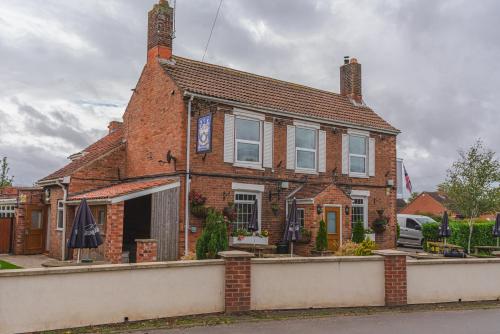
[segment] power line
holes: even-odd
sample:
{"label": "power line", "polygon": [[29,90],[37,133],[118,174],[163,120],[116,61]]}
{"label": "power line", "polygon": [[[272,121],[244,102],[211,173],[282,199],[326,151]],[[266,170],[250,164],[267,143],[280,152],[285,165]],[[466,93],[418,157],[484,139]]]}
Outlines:
{"label": "power line", "polygon": [[212,35],[213,31],[219,15],[220,9],[222,5],[223,0],[220,0],[220,2],[217,10],[216,15],[213,22],[208,40],[206,45],[202,59],[203,62],[208,49],[208,48]]}

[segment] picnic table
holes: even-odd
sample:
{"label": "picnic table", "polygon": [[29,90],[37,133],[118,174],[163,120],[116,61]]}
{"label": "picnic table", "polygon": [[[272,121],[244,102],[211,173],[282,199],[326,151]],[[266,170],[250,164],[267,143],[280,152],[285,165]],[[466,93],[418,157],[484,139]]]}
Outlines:
{"label": "picnic table", "polygon": [[460,246],[452,244],[447,243],[445,247],[444,242],[433,242],[429,241],[428,240],[427,245],[431,253],[443,253],[446,251],[452,251],[463,252],[464,248]]}
{"label": "picnic table", "polygon": [[484,250],[490,253],[493,251],[500,251],[500,247],[496,246],[474,246],[474,255],[479,255],[480,250]]}

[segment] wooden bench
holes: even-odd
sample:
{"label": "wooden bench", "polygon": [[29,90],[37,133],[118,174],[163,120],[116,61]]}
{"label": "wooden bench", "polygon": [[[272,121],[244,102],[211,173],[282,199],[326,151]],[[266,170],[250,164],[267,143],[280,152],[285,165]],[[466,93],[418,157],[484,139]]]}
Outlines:
{"label": "wooden bench", "polygon": [[452,244],[447,243],[445,247],[444,242],[434,242],[428,241],[427,244],[428,248],[431,253],[444,253],[444,251],[452,251],[463,252],[464,248],[460,246]]}
{"label": "wooden bench", "polygon": [[480,250],[484,250],[488,252],[488,253],[492,253],[494,251],[500,251],[500,247],[496,246],[474,246],[474,255],[479,255],[480,251]]}

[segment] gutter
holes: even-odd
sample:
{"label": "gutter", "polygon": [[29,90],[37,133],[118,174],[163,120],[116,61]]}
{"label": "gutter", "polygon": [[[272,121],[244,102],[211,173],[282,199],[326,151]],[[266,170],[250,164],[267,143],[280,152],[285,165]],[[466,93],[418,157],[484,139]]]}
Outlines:
{"label": "gutter", "polygon": [[187,256],[189,252],[189,245],[188,241],[189,233],[189,203],[190,181],[190,146],[191,140],[190,136],[191,126],[191,120],[192,102],[194,97],[192,94],[188,102],[187,118],[186,151],[186,163],[185,186],[185,215],[184,238],[184,255]]}
{"label": "gutter", "polygon": [[210,101],[217,102],[229,105],[263,113],[280,116],[286,117],[290,117],[306,121],[315,121],[326,124],[345,127],[362,130],[395,135],[397,135],[402,132],[399,130],[393,130],[381,129],[373,127],[365,126],[361,126],[353,123],[338,121],[334,121],[318,117],[312,116],[306,116],[299,114],[290,112],[286,112],[270,108],[260,107],[256,107],[249,104],[218,98],[196,93],[192,93],[188,91],[185,91],[184,95],[187,96],[203,99]]}

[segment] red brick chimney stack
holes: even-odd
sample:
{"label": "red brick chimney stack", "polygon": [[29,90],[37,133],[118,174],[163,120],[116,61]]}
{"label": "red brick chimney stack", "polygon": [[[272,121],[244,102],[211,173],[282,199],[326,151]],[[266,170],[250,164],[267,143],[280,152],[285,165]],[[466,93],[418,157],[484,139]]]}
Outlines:
{"label": "red brick chimney stack", "polygon": [[356,58],[344,57],[344,64],[340,68],[340,94],[349,97],[358,103],[362,103],[362,91],[361,68],[361,64],[358,63]]}
{"label": "red brick chimney stack", "polygon": [[169,59],[172,55],[173,21],[174,10],[173,9],[166,0],[160,0],[158,4],[155,4],[152,10],[148,14],[148,20],[147,61],[149,62],[157,58]]}

